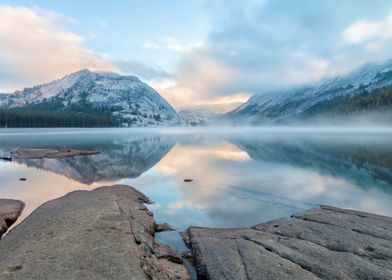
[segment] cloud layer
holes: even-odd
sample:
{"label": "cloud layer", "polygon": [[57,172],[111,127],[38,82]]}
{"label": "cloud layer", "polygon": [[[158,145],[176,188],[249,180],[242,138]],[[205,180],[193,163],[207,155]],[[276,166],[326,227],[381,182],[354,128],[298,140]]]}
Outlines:
{"label": "cloud layer", "polygon": [[[46,82],[82,68],[113,71],[138,76],[149,83],[177,108],[212,106],[225,110],[232,108],[252,94],[282,90],[289,87],[310,83],[348,71],[366,62],[385,60],[392,57],[392,50],[389,46],[392,42],[392,1],[386,0],[344,0],[298,0],[294,1],[278,0],[210,0],[205,2],[205,16],[209,19],[205,37],[174,38],[170,33],[174,27],[158,26],[167,31],[167,36],[158,37],[152,30],[135,29],[133,41],[140,41],[137,52],[132,52],[136,46],[127,46],[127,40],[120,35],[121,42],[116,41],[105,47],[111,57],[87,50],[85,38],[63,28],[57,13],[37,9],[0,5],[0,90],[11,90]],[[100,37],[102,32],[117,32],[122,35],[121,27],[129,28],[126,18],[108,18],[95,24],[102,31],[88,30]],[[129,58],[118,57],[119,52],[129,54]],[[203,25],[195,22],[193,28]],[[112,28],[119,21],[120,27]],[[191,25],[189,33],[193,30]]]}
{"label": "cloud layer", "polygon": [[[290,87],[314,82],[329,77],[344,73],[366,62],[384,60],[392,56],[392,49],[388,48],[392,38],[392,1],[332,1],[328,0],[312,1],[305,0],[289,1],[280,0],[248,1],[216,1],[210,2],[207,8],[214,19],[211,30],[203,48],[196,49],[182,56],[175,79],[176,83],[170,88],[172,97],[176,94],[188,100],[194,100],[236,95],[240,92],[254,94],[270,91],[276,91]],[[183,100],[182,105],[188,101]]]}
{"label": "cloud layer", "polygon": [[53,80],[75,71],[85,68],[89,68],[95,70],[116,70],[118,69],[101,56],[85,49],[83,45],[83,38],[73,33],[62,29],[57,23],[59,15],[53,12],[46,12],[34,9],[1,5],[0,8],[0,16],[1,20],[0,29],[0,89],[7,90],[11,90],[18,89],[23,86],[32,85]]}

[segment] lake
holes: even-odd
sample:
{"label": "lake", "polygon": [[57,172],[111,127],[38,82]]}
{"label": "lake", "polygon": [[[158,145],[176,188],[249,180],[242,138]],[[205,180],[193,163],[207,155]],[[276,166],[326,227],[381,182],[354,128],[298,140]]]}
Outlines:
{"label": "lake", "polygon": [[[27,204],[19,222],[41,204],[75,190],[90,190],[99,186],[126,184],[137,188],[155,202],[147,207],[154,212],[157,222],[167,222],[180,232],[190,226],[225,227],[246,227],[272,219],[287,216],[323,204],[365,211],[392,216],[392,131],[388,129],[356,129],[338,128],[334,129],[286,128],[185,128],[177,129],[0,129],[0,155],[7,155],[15,148],[66,148],[93,149],[101,152],[93,156],[52,159],[17,160],[12,162],[0,161],[0,197],[19,199]],[[173,239],[171,243],[177,248],[184,246],[174,241],[173,233],[157,237],[166,240]],[[192,178],[192,183],[183,181]],[[28,180],[20,181],[21,176]]]}

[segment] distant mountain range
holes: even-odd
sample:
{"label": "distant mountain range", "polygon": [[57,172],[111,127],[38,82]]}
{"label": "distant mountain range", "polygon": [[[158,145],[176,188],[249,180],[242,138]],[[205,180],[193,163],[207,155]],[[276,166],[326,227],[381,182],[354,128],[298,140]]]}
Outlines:
{"label": "distant mountain range", "polygon": [[169,126],[227,124],[241,125],[246,124],[254,125],[277,124],[297,124],[301,122],[315,123],[321,120],[337,123],[345,119],[359,119],[359,116],[377,116],[380,121],[388,122],[392,121],[392,59],[382,64],[367,64],[348,74],[314,84],[284,91],[258,94],[251,97],[248,101],[232,111],[222,115],[217,114],[208,109],[183,110],[179,113],[151,87],[132,76],[124,76],[114,73],[105,73],[93,72],[85,69],[48,83],[8,94],[0,94],[0,127],[48,127],[79,126],[83,127],[106,126]]}
{"label": "distant mountain range", "polygon": [[271,93],[259,94],[252,96],[248,101],[224,116],[233,123],[261,124],[294,123],[300,121],[330,120],[338,121],[351,116],[355,116],[378,113],[376,114],[387,115],[390,119],[392,115],[392,59],[383,64],[367,64],[356,70],[348,74],[311,85],[284,91]]}
{"label": "distant mountain range", "polygon": [[183,110],[180,111],[179,114],[184,121],[188,124],[192,126],[200,126],[212,124],[217,123],[218,120],[220,116],[220,114],[214,112],[210,109],[206,108],[199,108],[197,109],[192,109],[194,110],[189,109]]}
{"label": "distant mountain range", "polygon": [[97,73],[85,69],[66,76],[61,79],[13,93],[0,95],[0,109],[6,110],[0,117],[3,121],[8,117],[8,126],[140,126],[177,126],[183,124],[183,120],[166,100],[161,97],[155,90],[135,77],[131,76],[124,76],[114,73]]}

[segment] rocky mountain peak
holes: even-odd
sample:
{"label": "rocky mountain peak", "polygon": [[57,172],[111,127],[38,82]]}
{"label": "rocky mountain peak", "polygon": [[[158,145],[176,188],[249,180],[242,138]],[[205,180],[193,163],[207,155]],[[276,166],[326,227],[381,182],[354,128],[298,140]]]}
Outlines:
{"label": "rocky mountain peak", "polygon": [[181,118],[168,102],[158,94],[159,93],[136,77],[132,76],[125,76],[111,72],[94,72],[87,69],[83,69],[48,83],[25,89],[0,98],[0,108],[7,109],[19,108],[38,111],[48,111],[63,112],[68,111],[82,113],[102,114],[104,112],[111,115],[119,121],[123,126],[166,126],[181,125],[183,122]]}

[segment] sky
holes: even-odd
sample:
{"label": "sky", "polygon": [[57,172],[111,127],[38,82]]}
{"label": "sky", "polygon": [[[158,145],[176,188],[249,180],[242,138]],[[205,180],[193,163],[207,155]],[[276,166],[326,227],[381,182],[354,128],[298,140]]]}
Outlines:
{"label": "sky", "polygon": [[137,76],[155,89],[177,109],[194,108],[211,108],[218,111],[230,110],[254,94],[279,91],[287,88],[310,83],[345,73],[367,62],[380,62],[392,58],[392,1],[386,0],[189,0],[143,0],[119,0],[115,1],[91,0],[78,1],[24,0],[0,1],[0,92],[9,92],[53,80],[84,68],[96,71],[113,71],[121,74]]}

